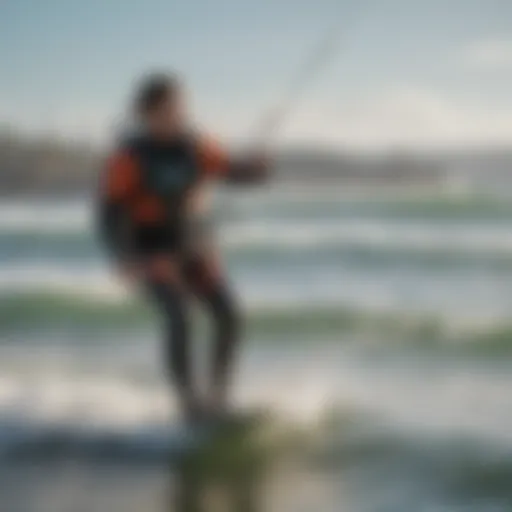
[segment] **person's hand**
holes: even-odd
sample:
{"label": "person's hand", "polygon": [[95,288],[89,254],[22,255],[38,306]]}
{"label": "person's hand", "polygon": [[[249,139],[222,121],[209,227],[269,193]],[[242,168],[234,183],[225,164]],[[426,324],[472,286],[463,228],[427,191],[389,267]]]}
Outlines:
{"label": "person's hand", "polygon": [[271,162],[270,158],[267,152],[262,150],[258,150],[251,153],[247,156],[246,164],[248,169],[250,169],[251,173],[254,176],[260,179],[264,179],[268,177],[270,168]]}
{"label": "person's hand", "polygon": [[270,165],[270,160],[266,152],[259,150],[253,150],[236,157],[234,157],[229,168],[228,179],[231,183],[242,184],[247,184],[258,183],[268,178]]}

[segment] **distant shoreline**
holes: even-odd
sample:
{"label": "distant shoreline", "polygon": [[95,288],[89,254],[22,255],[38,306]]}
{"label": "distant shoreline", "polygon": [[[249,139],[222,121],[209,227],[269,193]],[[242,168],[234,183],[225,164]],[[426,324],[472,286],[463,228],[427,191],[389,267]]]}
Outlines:
{"label": "distant shoreline", "polygon": [[[275,182],[292,186],[319,187],[439,187],[461,176],[482,174],[487,179],[494,174],[507,178],[512,175],[512,148],[500,148],[446,152],[395,151],[377,155],[363,152],[358,153],[331,149],[295,147],[276,151]],[[27,136],[8,129],[0,130],[0,198],[25,197],[79,197],[94,194],[100,176],[104,153],[84,143],[74,143],[55,138]]]}

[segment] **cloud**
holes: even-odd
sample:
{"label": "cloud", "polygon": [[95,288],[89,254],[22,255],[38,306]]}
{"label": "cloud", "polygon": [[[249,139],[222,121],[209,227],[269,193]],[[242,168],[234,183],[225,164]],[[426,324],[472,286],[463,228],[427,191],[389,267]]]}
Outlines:
{"label": "cloud", "polygon": [[442,93],[423,88],[403,86],[394,88],[352,104],[339,105],[335,109],[332,105],[315,106],[296,119],[296,123],[291,123],[285,135],[288,140],[314,140],[365,148],[403,147],[418,148],[459,146],[468,145],[512,145],[512,108],[505,109],[469,102],[465,103]]}
{"label": "cloud", "polygon": [[114,134],[113,127],[117,124],[117,119],[112,113],[95,105],[87,105],[83,103],[78,105],[70,105],[62,104],[57,107],[51,107],[44,105],[27,107],[0,101],[0,126],[6,126],[34,136],[45,135],[66,139],[89,142],[99,146],[109,143]]}
{"label": "cloud", "polygon": [[[388,148],[419,148],[423,149],[462,146],[512,145],[512,105],[492,103],[479,103],[451,95],[445,91],[419,86],[397,85],[386,89],[377,89],[373,93],[354,97],[349,102],[341,92],[339,97],[326,97],[307,100],[294,112],[278,135],[276,142],[331,144],[335,146],[346,146],[368,150]],[[112,134],[113,115],[98,107],[81,105],[72,109],[63,107],[51,115],[35,116],[32,110],[26,111],[0,104],[0,120],[31,131],[48,131],[72,138],[87,139],[102,145]],[[205,102],[200,117],[208,131],[235,142],[252,132],[250,122],[253,112],[241,111],[237,108],[231,109],[224,103],[217,108],[210,102]]]}
{"label": "cloud", "polygon": [[476,42],[469,45],[463,50],[463,61],[466,66],[479,70],[495,70],[512,69],[512,38],[493,38]]}

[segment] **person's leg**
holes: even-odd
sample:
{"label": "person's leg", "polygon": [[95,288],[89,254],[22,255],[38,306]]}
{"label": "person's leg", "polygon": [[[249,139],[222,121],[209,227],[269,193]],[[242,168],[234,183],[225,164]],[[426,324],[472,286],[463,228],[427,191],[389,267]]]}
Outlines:
{"label": "person's leg", "polygon": [[166,255],[165,257],[153,259],[149,265],[146,280],[146,286],[162,317],[164,325],[164,361],[171,383],[175,386],[182,410],[186,417],[192,420],[198,412],[197,398],[194,386],[192,368],[190,358],[190,340],[188,310],[188,301],[186,291],[183,287],[177,267]]}
{"label": "person's leg", "polygon": [[187,280],[191,288],[210,314],[213,324],[214,330],[213,349],[211,365],[210,385],[208,391],[208,406],[222,410],[226,407],[229,383],[232,375],[236,349],[239,343],[240,337],[241,316],[239,312],[238,304],[220,270],[220,267],[214,253],[193,256],[187,263],[186,270]]}
{"label": "person's leg", "polygon": [[238,312],[238,308],[233,296],[227,286],[221,283],[217,284],[205,292],[202,297],[204,302],[209,307],[214,325],[214,343],[212,359],[209,399],[211,405],[215,408],[224,409],[227,404],[229,386],[232,375],[236,349],[240,340],[240,316]]}

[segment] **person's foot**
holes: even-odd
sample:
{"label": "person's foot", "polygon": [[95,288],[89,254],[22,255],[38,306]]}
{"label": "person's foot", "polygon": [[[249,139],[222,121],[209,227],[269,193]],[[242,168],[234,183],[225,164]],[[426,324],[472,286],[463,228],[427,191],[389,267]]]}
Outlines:
{"label": "person's foot", "polygon": [[227,417],[228,411],[228,406],[226,397],[224,393],[213,392],[208,398],[204,407],[205,414],[208,421],[216,422],[221,421]]}
{"label": "person's foot", "polygon": [[187,425],[194,426],[199,424],[203,422],[205,414],[204,408],[200,400],[196,396],[181,398],[181,408],[184,419]]}

